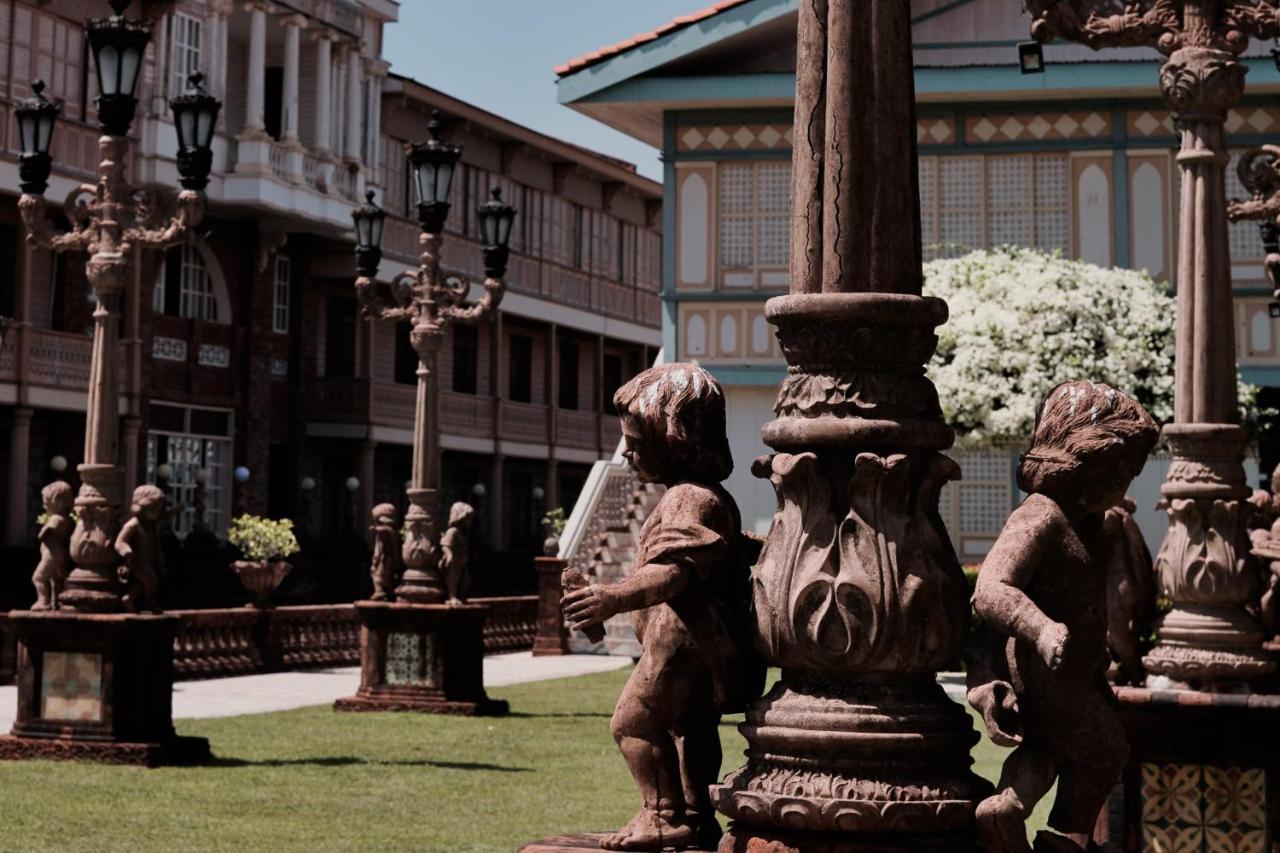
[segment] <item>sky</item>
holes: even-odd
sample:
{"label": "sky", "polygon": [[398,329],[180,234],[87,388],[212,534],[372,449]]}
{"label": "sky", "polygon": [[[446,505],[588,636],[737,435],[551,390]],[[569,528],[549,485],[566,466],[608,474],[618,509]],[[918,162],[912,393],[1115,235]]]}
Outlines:
{"label": "sky", "polygon": [[401,0],[399,22],[386,27],[383,54],[395,73],[410,76],[431,87],[549,135],[635,163],[640,173],[658,181],[662,176],[657,150],[558,103],[553,68],[571,59],[654,28],[676,17],[712,4],[712,0]]}

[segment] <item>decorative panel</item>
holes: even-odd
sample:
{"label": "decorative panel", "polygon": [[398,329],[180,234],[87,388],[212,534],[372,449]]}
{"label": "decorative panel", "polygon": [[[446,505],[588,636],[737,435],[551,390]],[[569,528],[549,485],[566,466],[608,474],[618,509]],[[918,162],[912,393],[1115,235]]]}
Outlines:
{"label": "decorative panel", "polygon": [[1167,179],[1169,164],[1167,155],[1133,156],[1129,159],[1130,202],[1131,265],[1136,269],[1146,270],[1154,278],[1166,280],[1170,277],[1172,261],[1169,251],[1172,222]]}
{"label": "decorative panel", "polygon": [[230,366],[230,349],[226,346],[204,343],[199,345],[197,360],[199,365],[206,366],[225,368]]}
{"label": "decorative panel", "polygon": [[738,124],[706,124],[680,128],[676,133],[677,151],[768,151],[772,150],[785,151],[792,147],[793,135],[790,121],[770,123]]}
{"label": "decorative panel", "polygon": [[1113,244],[1111,179],[1112,165],[1111,156],[1073,158],[1072,165],[1075,188],[1076,245],[1074,255],[1083,261],[1102,267],[1110,267],[1114,261]]}
{"label": "decorative panel", "polygon": [[787,161],[720,162],[717,170],[718,220],[720,283],[723,288],[782,287],[786,285],[789,262],[791,164]]}
{"label": "decorative panel", "polygon": [[680,358],[705,363],[723,362],[744,363],[775,363],[782,367],[783,358],[771,325],[764,318],[764,301],[691,304],[680,304],[678,320]]}
{"label": "decorative panel", "polygon": [[103,657],[96,654],[46,651],[41,656],[40,714],[43,719],[78,722],[101,722],[103,707],[102,679]]}
{"label": "decorative panel", "polygon": [[1209,765],[1142,763],[1141,768],[1141,816],[1143,850],[1159,853],[1266,853],[1268,846],[1266,823],[1266,792],[1265,771],[1259,768],[1217,767]]}
{"label": "decorative panel", "polygon": [[394,632],[387,634],[387,645],[385,671],[385,680],[388,685],[410,685],[432,687],[441,687],[440,664],[435,635]]}
{"label": "decorative panel", "polygon": [[1271,317],[1269,311],[1270,298],[1265,297],[1237,297],[1235,301],[1236,321],[1235,337],[1237,358],[1241,363],[1252,364],[1263,363],[1272,365],[1280,354],[1277,350],[1277,341],[1280,337],[1280,328],[1277,328],[1277,320]]}
{"label": "decorative panel", "polygon": [[[1230,256],[1233,262],[1252,261],[1261,261],[1266,254],[1262,244],[1257,221],[1242,221],[1228,224]],[[1242,199],[1250,197],[1238,177],[1237,166],[1240,151],[1232,151],[1225,177],[1225,190],[1227,199]]]}
{"label": "decorative panel", "polygon": [[710,282],[710,260],[712,251],[711,202],[712,184],[716,170],[712,164],[682,164],[677,173],[676,283],[678,288],[706,289]]}
{"label": "decorative panel", "polygon": [[1111,115],[1104,111],[1078,111],[1080,112],[1042,113],[988,114],[967,117],[965,123],[965,140],[987,143],[1026,142],[1053,140],[1090,139],[1108,138],[1111,134]]}
{"label": "decorative panel", "polygon": [[153,358],[172,361],[185,362],[188,356],[186,340],[157,336],[153,336],[153,347],[152,354]]}

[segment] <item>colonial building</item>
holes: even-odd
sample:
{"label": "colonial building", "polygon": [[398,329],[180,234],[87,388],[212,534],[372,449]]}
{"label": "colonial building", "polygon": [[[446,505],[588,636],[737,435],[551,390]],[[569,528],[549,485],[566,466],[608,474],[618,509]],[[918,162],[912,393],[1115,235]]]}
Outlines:
{"label": "colonial building", "polygon": [[[490,326],[457,328],[443,356],[446,497],[467,494],[480,509],[489,545],[532,549],[542,511],[572,497],[586,467],[617,440],[606,411],[608,391],[650,359],[658,344],[659,186],[636,175],[634,167],[540,135],[403,78],[393,77],[380,54],[383,28],[398,17],[394,0],[299,0],[239,3],[223,0],[133,4],[156,23],[143,77],[128,176],[137,186],[157,189],[161,207],[173,203],[175,137],[166,101],[184,88],[187,71],[202,69],[210,91],[224,100],[203,234],[193,244],[139,257],[121,328],[122,458],[130,483],[161,480],[183,508],[172,527],[182,537],[199,521],[218,534],[241,511],[296,517],[316,547],[343,541],[360,546],[370,502],[399,498],[408,469],[414,387],[405,330],[364,321],[356,313],[350,211],[369,187],[389,210],[382,273],[388,278],[415,262],[417,225],[407,218],[403,143],[426,137],[426,111],[441,108],[449,136],[466,148],[446,241],[446,266],[474,274],[480,262],[473,210],[490,185],[500,185],[520,212],[503,315]],[[0,0],[0,196],[0,314],[13,319],[0,353],[0,453],[7,487],[0,491],[6,543],[30,544],[42,485],[59,476],[73,481],[82,450],[92,304],[83,275],[83,257],[28,248],[17,212],[17,135],[11,107],[38,77],[65,106],[55,133],[51,209],[76,185],[96,178],[95,85],[83,38],[83,18],[108,13],[100,0]]]}
{"label": "colonial building", "polygon": [[[767,483],[753,479],[745,462],[766,449],[759,439],[785,365],[763,314],[764,300],[788,286],[788,229],[796,25],[796,0],[725,0],[664,25],[556,68],[560,102],[663,150],[664,181],[663,334],[665,353],[708,366],[728,388],[733,452],[739,464],[730,485],[749,524],[766,525],[775,502]],[[913,0],[921,215],[928,258],[1004,244],[1042,247],[1097,264],[1140,268],[1174,285],[1178,176],[1173,157],[1179,141],[1157,87],[1158,52],[1145,49],[1093,51],[1057,43],[1045,47],[1046,71],[1036,75],[1020,74],[1016,44],[1029,38],[1020,0]],[[1264,402],[1280,400],[1280,328],[1266,310],[1270,295],[1261,267],[1263,252],[1255,224],[1231,225],[1238,356],[1244,378],[1264,387]],[[965,480],[944,490],[943,511],[963,559],[980,560],[1018,499],[1011,452],[958,453]],[[1229,143],[1236,151],[1280,135],[1279,78],[1265,44],[1250,49],[1247,95],[1227,121]],[[1152,464],[1136,488],[1148,539],[1157,543],[1166,523],[1152,508],[1163,470]],[[1243,196],[1234,168],[1228,170],[1228,196]],[[1279,461],[1264,445],[1264,466]]]}

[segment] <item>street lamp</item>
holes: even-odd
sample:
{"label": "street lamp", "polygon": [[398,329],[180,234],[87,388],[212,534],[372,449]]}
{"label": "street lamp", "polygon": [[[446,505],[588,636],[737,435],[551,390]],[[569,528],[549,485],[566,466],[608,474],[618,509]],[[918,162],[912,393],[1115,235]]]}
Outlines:
{"label": "street lamp", "polygon": [[127,19],[123,16],[131,0],[108,0],[115,14],[107,18],[91,19],[86,23],[86,35],[94,60],[100,92],[97,102],[99,123],[104,133],[110,136],[126,136],[134,118],[137,102],[134,94],[145,51],[151,36],[151,22]]}
{"label": "street lamp", "polygon": [[180,183],[185,190],[202,190],[207,186],[212,164],[212,141],[221,104],[218,100],[205,92],[202,86],[204,75],[198,71],[190,73],[188,80],[191,91],[173,98],[170,103],[178,139],[177,167],[181,176]]}
{"label": "street lamp", "polygon": [[125,179],[130,127],[136,108],[135,88],[150,33],[150,23],[123,17],[129,0],[111,0],[112,17],[87,21],[85,30],[99,82],[100,163],[98,183],[77,186],[63,204],[72,229],[62,233],[51,224],[43,195],[51,167],[49,149],[58,106],[44,99],[40,84],[33,85],[34,96],[17,109],[22,147],[22,194],[19,209],[31,243],[58,252],[87,252],[86,276],[96,302],[83,462],[77,469],[82,483],[76,502],[78,521],[71,540],[71,555],[75,564],[59,602],[68,609],[95,612],[119,611],[121,604],[114,539],[119,525],[123,480],[119,466],[118,322],[120,301],[133,276],[133,247],[162,250],[191,238],[203,215],[203,194],[211,161],[212,130],[221,104],[199,90],[199,78],[194,80],[196,92],[175,99],[183,190],[177,196],[177,214],[166,222],[151,222],[150,210]]}
{"label": "street lamp", "polygon": [[354,209],[352,213],[356,234],[356,246],[357,272],[360,277],[375,278],[382,256],[380,247],[386,212],[374,202],[374,191],[369,189],[366,193],[366,204]]}
{"label": "street lamp", "polygon": [[391,282],[390,298],[376,286],[384,212],[368,197],[368,203],[352,212],[356,233],[357,276],[355,286],[365,317],[411,324],[410,340],[419,358],[412,478],[406,492],[410,505],[406,513],[405,573],[395,595],[411,602],[440,603],[446,596],[437,561],[440,468],[437,360],[449,324],[456,320],[477,321],[487,319],[498,306],[504,293],[511,227],[517,211],[502,201],[499,191],[477,210],[482,235],[485,273],[483,297],[473,302],[469,298],[471,282],[462,276],[444,273],[440,267],[442,232],[450,208],[449,193],[462,149],[440,139],[441,120],[437,110],[428,125],[429,141],[409,146],[407,156],[414,178],[420,227],[420,266],[398,276]]}
{"label": "street lamp", "polygon": [[428,126],[429,140],[409,146],[408,159],[413,175],[417,201],[419,221],[424,232],[436,234],[441,233],[450,208],[449,197],[457,163],[461,156],[462,148],[443,141],[438,137],[442,126],[439,110],[434,110]]}
{"label": "street lamp", "polygon": [[43,94],[45,86],[44,80],[35,80],[31,86],[33,94],[19,104],[15,111],[18,122],[20,153],[19,157],[20,187],[23,193],[43,193],[47,187],[53,161],[49,153],[54,125],[62,107],[62,103],[46,99]]}

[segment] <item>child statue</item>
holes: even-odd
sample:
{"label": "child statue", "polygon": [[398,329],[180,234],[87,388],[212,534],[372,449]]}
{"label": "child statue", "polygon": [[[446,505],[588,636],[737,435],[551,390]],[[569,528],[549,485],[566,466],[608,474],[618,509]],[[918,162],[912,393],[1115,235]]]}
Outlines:
{"label": "child statue", "polygon": [[374,534],[374,548],[371,563],[371,573],[374,590],[372,601],[387,601],[393,599],[395,588],[403,571],[402,544],[398,526],[398,514],[394,505],[386,502],[373,507],[371,514],[373,523],[371,528]]}
{"label": "child statue", "polygon": [[601,842],[603,848],[618,850],[668,850],[703,845],[715,848],[721,833],[710,801],[709,786],[718,780],[722,756],[718,730],[721,713],[740,711],[763,690],[764,664],[752,645],[750,556],[756,550],[742,533],[739,509],[721,484],[733,470],[726,433],[724,394],[716,380],[699,366],[677,363],[648,369],[623,386],[613,398],[622,420],[626,458],[642,482],[666,484],[667,490],[642,527],[632,574],[615,584],[585,586],[570,590],[561,601],[569,624],[578,631],[594,628],[616,613],[633,612],[636,635],[644,650],[623,691],[611,721],[612,733],[643,796],[642,807],[627,825]]}
{"label": "child statue", "polygon": [[71,516],[74,495],[71,486],[64,481],[59,480],[45,486],[41,493],[46,518],[38,534],[40,546],[40,560],[32,578],[36,591],[37,599],[31,610],[55,610],[59,608],[58,597],[71,569],[69,543],[74,527]]}
{"label": "child statue", "polygon": [[453,504],[450,510],[447,529],[441,539],[442,562],[448,599],[448,604],[460,604],[465,600],[469,583],[469,536],[475,509],[469,504],[460,501]]}
{"label": "child statue", "polygon": [[987,659],[974,661],[968,672],[968,701],[982,714],[992,741],[1015,748],[1006,760],[996,792],[977,807],[978,829],[990,853],[1028,853],[1025,819],[1057,779],[1057,794],[1048,824],[1064,836],[1046,831],[1036,834],[1035,851],[1084,851],[1099,812],[1127,762],[1128,744],[1112,707],[1112,695],[1107,682],[1107,554],[1114,544],[1107,542],[1105,513],[1122,502],[1126,488],[1142,468],[1157,438],[1159,428],[1140,404],[1106,385],[1083,381],[1057,385],[1038,408],[1032,449],[1021,458],[1017,483],[1029,495],[1012,514],[979,573],[972,604],[994,634]]}
{"label": "child statue", "polygon": [[1120,504],[1108,510],[1104,517],[1104,535],[1108,546],[1107,573],[1108,644],[1117,664],[1115,680],[1120,684],[1142,685],[1147,673],[1142,663],[1141,639],[1149,630],[1155,614],[1156,592],[1152,558],[1133,515],[1136,510],[1136,502],[1126,496]]}
{"label": "child statue", "polygon": [[147,610],[157,613],[162,611],[159,599],[159,583],[164,570],[163,555],[158,528],[166,513],[167,497],[159,487],[147,484],[136,487],[132,497],[131,516],[121,529],[115,540],[115,550],[124,561],[117,571],[118,578],[127,588],[124,598],[125,608],[137,612]]}

